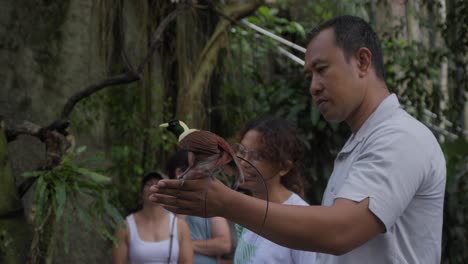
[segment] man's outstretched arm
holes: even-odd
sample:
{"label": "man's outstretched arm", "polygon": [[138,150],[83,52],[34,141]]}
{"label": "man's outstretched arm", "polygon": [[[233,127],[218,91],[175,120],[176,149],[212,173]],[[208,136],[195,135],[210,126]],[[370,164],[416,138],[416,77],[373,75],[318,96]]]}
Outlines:
{"label": "man's outstretched arm", "polygon": [[264,225],[262,224],[266,208],[266,202],[231,190],[218,181],[207,178],[198,180],[188,180],[181,186],[179,181],[169,180],[160,181],[157,187],[152,187],[154,201],[163,204],[167,209],[176,213],[203,216],[222,216],[251,230],[276,243],[290,248],[327,253],[337,255],[344,254],[368,241],[377,235],[385,231],[385,227],[381,222],[368,208],[368,198],[358,203],[345,199],[336,199],[334,205],[329,207],[319,206],[294,206],[269,203],[268,215]]}

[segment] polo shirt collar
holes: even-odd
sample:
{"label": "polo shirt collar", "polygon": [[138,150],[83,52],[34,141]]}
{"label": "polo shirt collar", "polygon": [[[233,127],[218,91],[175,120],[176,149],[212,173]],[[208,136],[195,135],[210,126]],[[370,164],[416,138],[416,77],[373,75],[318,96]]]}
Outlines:
{"label": "polo shirt collar", "polygon": [[392,93],[383,100],[376,109],[369,117],[364,123],[355,135],[353,133],[346,143],[341,152],[349,152],[353,150],[356,145],[369,135],[374,128],[379,124],[383,122],[388,119],[392,114],[393,116],[394,111],[400,108],[400,104],[398,100],[396,95]]}

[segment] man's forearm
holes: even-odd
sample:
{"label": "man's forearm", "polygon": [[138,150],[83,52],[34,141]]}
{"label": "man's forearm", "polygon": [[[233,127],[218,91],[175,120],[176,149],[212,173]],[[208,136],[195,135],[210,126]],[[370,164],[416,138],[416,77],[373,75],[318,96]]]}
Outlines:
{"label": "man's forearm", "polygon": [[[338,255],[343,254],[363,244],[379,234],[385,231],[385,227],[382,223],[368,208],[370,198],[366,198],[361,201],[354,201],[342,198],[337,198],[331,207],[317,206],[298,206],[269,203],[268,214],[264,225],[262,225],[266,209],[266,201],[242,194],[228,188],[218,181],[196,180],[187,184],[187,191],[180,191],[180,182],[167,180],[160,182],[160,189],[155,188],[156,197],[155,201],[166,205],[166,208],[180,214],[190,214],[200,216],[220,216],[239,224],[276,243],[286,247],[304,250],[321,252]],[[208,189],[208,196],[200,191]],[[216,198],[205,200],[207,196]]]}
{"label": "man's forearm", "polygon": [[[268,214],[264,225],[262,225],[266,209],[266,201],[258,199],[232,191],[233,192],[225,196],[226,209],[221,212],[222,216],[245,227],[262,236],[278,244],[291,248],[303,250],[323,252],[333,254],[338,254],[342,250],[341,239],[340,235],[345,233],[343,229],[347,228],[340,223],[340,218],[330,207],[316,206],[294,206],[269,203]],[[248,214],[238,212],[249,212]]]}

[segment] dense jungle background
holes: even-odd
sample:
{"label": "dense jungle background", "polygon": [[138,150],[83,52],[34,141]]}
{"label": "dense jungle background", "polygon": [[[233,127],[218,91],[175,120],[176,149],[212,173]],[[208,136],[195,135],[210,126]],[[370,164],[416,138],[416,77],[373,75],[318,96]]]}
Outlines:
{"label": "dense jungle background", "polygon": [[301,66],[304,53],[253,29],[253,24],[304,48],[307,43],[307,32],[319,22],[339,14],[350,14],[362,17],[372,24],[382,40],[390,90],[397,94],[406,110],[430,127],[442,144],[447,160],[447,185],[444,218],[443,263],[468,263],[468,131],[468,2],[464,0],[253,0],[182,1],[156,0],[138,1],[118,0],[0,0],[0,259],[0,263],[110,263],[114,227],[138,202],[139,182],[143,173],[152,170],[163,170],[167,158],[176,148],[176,139],[154,125],[175,118],[184,120],[192,127],[210,130],[228,139],[232,138],[243,123],[254,117],[267,113],[287,118],[300,127],[307,150],[304,172],[307,181],[306,198],[312,204],[319,204],[335,156],[350,133],[346,125],[325,123],[311,100]]}

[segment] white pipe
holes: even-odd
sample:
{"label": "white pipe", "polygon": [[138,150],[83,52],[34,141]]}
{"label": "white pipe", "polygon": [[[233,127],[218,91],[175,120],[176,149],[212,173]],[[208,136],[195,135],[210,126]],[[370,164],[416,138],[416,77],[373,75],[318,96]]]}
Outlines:
{"label": "white pipe", "polygon": [[283,48],[279,46],[277,47],[279,51],[279,52],[295,62],[296,62],[301,65],[304,66],[305,62],[303,60],[296,56],[291,53]]}
{"label": "white pipe", "polygon": [[303,53],[307,52],[306,51],[306,49],[298,45],[287,40],[272,33],[263,29],[263,28],[257,26],[249,22],[248,22],[244,19],[245,20],[241,20],[240,23],[258,32],[286,45],[299,51]]}

